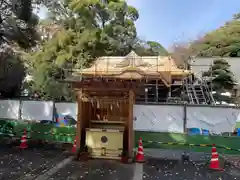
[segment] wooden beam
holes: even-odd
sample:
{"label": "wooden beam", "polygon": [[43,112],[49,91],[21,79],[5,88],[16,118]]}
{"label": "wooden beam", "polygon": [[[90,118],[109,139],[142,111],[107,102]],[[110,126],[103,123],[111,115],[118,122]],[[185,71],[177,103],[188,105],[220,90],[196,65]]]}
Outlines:
{"label": "wooden beam", "polygon": [[76,145],[77,149],[81,148],[80,147],[81,141],[81,131],[82,127],[81,122],[83,114],[81,113],[83,113],[82,110],[82,89],[81,89],[76,92],[77,94],[77,106],[78,104],[77,109],[77,122],[76,137],[76,142],[77,140]]}
{"label": "wooden beam", "polygon": [[134,142],[134,138],[133,123],[133,107],[135,99],[134,96],[134,92],[131,88],[129,91],[129,109],[128,130],[128,151],[129,157],[132,157],[133,155],[132,150],[133,152]]}
{"label": "wooden beam", "polygon": [[130,89],[126,88],[114,88],[100,87],[86,87],[81,89],[83,89],[83,91],[89,91],[87,92],[91,91],[94,92],[98,92],[105,91],[107,93],[115,91],[129,92],[127,91]]}
{"label": "wooden beam", "polygon": [[74,88],[88,88],[105,89],[107,88],[112,89],[128,89],[132,87],[136,87],[139,84],[144,84],[144,83],[132,81],[110,81],[106,80],[100,81],[96,81],[92,80],[92,81],[87,80],[89,81],[75,82],[73,85]]}
{"label": "wooden beam", "polygon": [[128,91],[130,91],[126,89],[122,90],[113,90],[115,89],[107,90],[106,89],[98,90],[94,89],[96,90],[94,91],[88,89],[83,92],[85,92],[90,96],[112,96],[110,97],[117,96],[122,96],[127,95],[128,97]]}

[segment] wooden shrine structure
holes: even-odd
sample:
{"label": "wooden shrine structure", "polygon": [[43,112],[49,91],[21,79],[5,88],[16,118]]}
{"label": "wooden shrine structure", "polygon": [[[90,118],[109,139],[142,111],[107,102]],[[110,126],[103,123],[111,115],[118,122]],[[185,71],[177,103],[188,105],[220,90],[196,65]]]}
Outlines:
{"label": "wooden shrine structure", "polygon": [[178,69],[175,63],[171,57],[151,56],[141,57],[132,51],[127,56],[121,57],[99,57],[90,68],[83,69],[73,73],[71,77],[67,78],[66,81],[71,82],[77,95],[78,110],[77,123],[77,148],[87,145],[89,151],[92,157],[99,158],[105,158],[116,159],[120,158],[122,153],[127,154],[130,158],[133,154],[134,143],[134,136],[133,123],[134,119],[133,110],[136,95],[141,91],[144,91],[141,85],[153,80],[162,82],[167,87],[171,87],[173,80],[180,80],[189,75],[189,71]]}

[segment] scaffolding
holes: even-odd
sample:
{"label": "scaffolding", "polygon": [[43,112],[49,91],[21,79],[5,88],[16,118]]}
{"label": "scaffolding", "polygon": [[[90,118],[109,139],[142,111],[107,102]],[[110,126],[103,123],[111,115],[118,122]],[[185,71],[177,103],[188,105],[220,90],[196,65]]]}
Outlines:
{"label": "scaffolding", "polygon": [[206,81],[202,78],[197,78],[193,79],[192,77],[188,77],[184,79],[183,80],[183,94],[187,95],[188,99],[188,103],[193,104],[208,104],[215,105],[215,101],[213,97],[212,93],[209,88],[209,86]]}
{"label": "scaffolding", "polygon": [[[189,67],[192,73],[192,75],[187,77],[183,79],[183,93],[187,98],[187,102],[191,104],[207,104],[216,105],[212,92],[212,79],[210,78],[203,77],[203,72],[205,71],[193,72],[192,68],[197,65],[193,65],[192,60],[193,59],[188,59],[191,61],[187,63],[190,65]],[[203,65],[207,67],[208,70],[209,68],[211,73],[213,72],[211,71],[212,65]],[[209,75],[212,76],[212,75],[213,74]]]}
{"label": "scaffolding", "polygon": [[73,77],[78,81],[84,77],[84,82],[88,78],[90,82],[93,79],[103,79],[114,82],[120,77],[123,81],[141,81],[138,86],[135,99],[137,103],[179,103],[202,104],[215,104],[211,89],[211,85],[198,74],[194,74],[191,70],[183,69],[178,69],[172,57],[150,56],[139,56],[133,51],[126,56],[107,56],[98,58],[90,68],[78,70],[71,70],[71,72],[77,76]]}
{"label": "scaffolding", "polygon": [[[157,103],[159,102],[178,103],[201,104],[216,105],[212,92],[212,79],[202,77],[202,72],[195,73],[191,71],[192,73],[187,76],[182,78],[181,82],[176,83],[176,82],[172,83],[168,89],[167,97],[166,94],[166,89],[164,90],[163,86],[159,83],[158,82],[150,84],[150,83],[145,84],[145,95],[142,95],[139,99],[139,101],[151,103],[155,102]],[[165,93],[165,97],[161,95]],[[209,69],[211,68],[210,64],[209,66],[208,64]],[[190,66],[190,69],[192,69],[192,66]],[[151,98],[154,97],[156,98]]]}

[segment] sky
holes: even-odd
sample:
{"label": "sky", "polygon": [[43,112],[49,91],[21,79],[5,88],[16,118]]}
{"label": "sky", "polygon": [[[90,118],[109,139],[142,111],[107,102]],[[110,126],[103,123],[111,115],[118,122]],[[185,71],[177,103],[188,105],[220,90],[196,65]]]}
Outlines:
{"label": "sky", "polygon": [[[167,49],[176,43],[183,42],[188,42],[197,38],[212,30],[216,29],[221,26],[226,22],[230,20],[235,13],[240,12],[240,0],[127,0],[129,4],[135,7],[139,12],[140,16],[136,23],[138,35],[143,39],[146,40],[156,41],[163,45]],[[42,9],[40,13],[41,18],[42,16],[43,18],[46,12]]]}
{"label": "sky", "polygon": [[138,9],[140,16],[136,23],[138,34],[141,37],[146,40],[150,40],[159,42],[161,44],[166,48],[168,48],[175,43],[182,42],[187,42],[195,39],[199,37],[212,30],[216,29],[221,26],[227,21],[231,20],[233,14],[240,12],[240,0],[128,0],[131,5]]}

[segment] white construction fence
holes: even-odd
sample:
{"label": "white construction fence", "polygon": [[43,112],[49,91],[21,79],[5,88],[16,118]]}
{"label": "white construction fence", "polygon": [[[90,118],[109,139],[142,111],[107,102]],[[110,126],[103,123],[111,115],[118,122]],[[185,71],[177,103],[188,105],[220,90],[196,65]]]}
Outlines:
{"label": "white construction fence", "polygon": [[[197,128],[195,127],[206,129],[216,133],[227,132],[232,132],[232,131],[236,124],[236,122],[240,120],[240,109],[233,107],[218,107],[187,105],[170,105],[166,104],[158,105],[140,105],[136,104],[134,107],[134,129],[137,131],[170,132],[177,132],[181,133],[188,128]],[[24,101],[16,100],[0,100],[0,119],[6,119],[29,120],[29,121],[36,120],[53,120],[54,112],[55,112],[59,115],[69,115],[76,119],[77,119],[77,104],[64,102],[60,103],[55,103],[52,101],[32,101],[28,100]]]}

